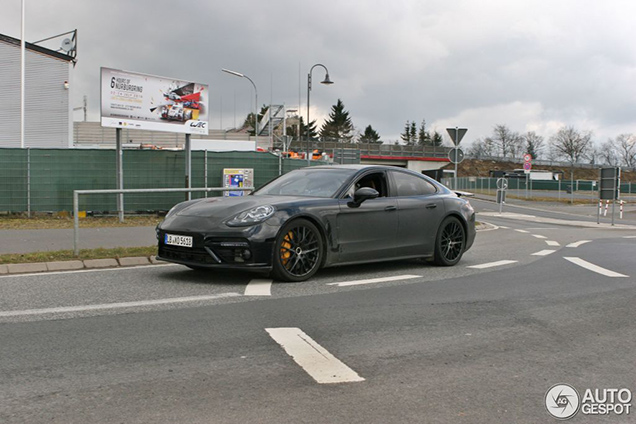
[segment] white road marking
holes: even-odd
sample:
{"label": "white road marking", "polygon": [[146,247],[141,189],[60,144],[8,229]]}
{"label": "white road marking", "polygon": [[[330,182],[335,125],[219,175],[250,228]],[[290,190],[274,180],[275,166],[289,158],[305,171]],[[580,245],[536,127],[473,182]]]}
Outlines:
{"label": "white road marking", "polygon": [[365,381],[365,379],[361,377],[354,371],[335,357],[298,328],[266,328],[266,330],[272,338],[285,350],[287,354],[317,382],[321,384],[327,384]]}
{"label": "white road marking", "polygon": [[358,285],[379,283],[383,282],[387,282],[411,279],[423,277],[419,275],[399,275],[397,276],[387,277],[350,281],[345,282],[327,283],[327,285],[333,285],[341,287],[351,286]]}
{"label": "white road marking", "polygon": [[499,228],[504,229],[511,229],[509,227],[503,226],[499,226]]}
{"label": "white road marking", "polygon": [[529,233],[529,231],[520,229],[515,229],[516,232],[525,233]]}
{"label": "white road marking", "polygon": [[628,239],[632,239],[636,238],[636,236],[623,236],[623,238]]}
{"label": "white road marking", "polygon": [[246,296],[271,296],[271,291],[272,279],[253,279],[247,284],[244,294]]}
{"label": "white road marking", "polygon": [[575,248],[576,248],[584,244],[591,242],[591,240],[582,240],[580,241],[574,242],[567,245],[566,247]]}
{"label": "white road marking", "polygon": [[0,279],[5,278],[31,277],[36,276],[47,276],[65,274],[85,273],[100,272],[127,271],[145,268],[172,267],[182,266],[181,265],[170,263],[164,264],[157,264],[136,266],[132,266],[109,268],[91,269],[87,269],[64,271],[42,272],[35,273],[15,274],[8,274],[0,276]]}
{"label": "white road marking", "polygon": [[68,307],[47,308],[41,309],[20,310],[6,311],[0,311],[0,318],[36,315],[41,315],[53,313],[65,313],[82,312],[104,310],[161,305],[184,303],[219,299],[231,297],[242,296],[238,293],[221,293],[223,294],[173,298],[139,301],[104,304],[85,305]]}
{"label": "white road marking", "polygon": [[547,239],[547,237],[542,235],[534,234],[531,235],[534,237],[540,239]]}
{"label": "white road marking", "polygon": [[560,246],[560,244],[556,241],[549,240],[545,240],[546,244],[549,246]]}
{"label": "white road marking", "polygon": [[538,252],[533,253],[532,255],[537,256],[546,256],[552,253],[556,252],[556,250],[552,250],[546,249],[548,250],[542,250]]}
{"label": "white road marking", "polygon": [[628,276],[609,270],[593,264],[582,259],[577,257],[563,257],[567,260],[586,269],[608,277],[628,277]]}
{"label": "white road marking", "polygon": [[509,264],[516,263],[519,261],[513,260],[502,260],[500,261],[486,263],[478,265],[469,266],[466,268],[483,269],[499,266],[507,265]]}

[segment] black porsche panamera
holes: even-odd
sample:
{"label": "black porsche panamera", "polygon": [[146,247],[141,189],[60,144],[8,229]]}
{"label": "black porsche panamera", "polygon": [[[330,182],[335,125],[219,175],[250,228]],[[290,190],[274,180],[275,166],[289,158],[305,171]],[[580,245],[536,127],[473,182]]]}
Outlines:
{"label": "black porsche panamera", "polygon": [[158,259],[185,265],[193,269],[216,268],[247,269],[270,272],[280,281],[305,281],[323,267],[413,258],[427,258],[442,266],[456,265],[475,240],[475,213],[469,202],[439,183],[423,175],[403,169],[389,166],[335,165],[299,169],[280,176],[247,196],[206,198],[179,203],[171,209],[157,229],[158,245]]}

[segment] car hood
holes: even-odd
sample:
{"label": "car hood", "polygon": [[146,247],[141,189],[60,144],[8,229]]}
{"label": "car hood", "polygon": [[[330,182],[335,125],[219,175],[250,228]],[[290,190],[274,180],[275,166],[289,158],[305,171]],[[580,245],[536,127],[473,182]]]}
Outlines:
{"label": "car hood", "polygon": [[260,196],[222,197],[204,199],[187,206],[183,209],[177,212],[176,216],[191,217],[202,217],[210,219],[214,221],[228,219],[236,215],[241,212],[263,205],[271,205],[278,208],[284,205],[301,200],[308,200],[313,198],[303,197],[279,196],[271,196],[264,195]]}

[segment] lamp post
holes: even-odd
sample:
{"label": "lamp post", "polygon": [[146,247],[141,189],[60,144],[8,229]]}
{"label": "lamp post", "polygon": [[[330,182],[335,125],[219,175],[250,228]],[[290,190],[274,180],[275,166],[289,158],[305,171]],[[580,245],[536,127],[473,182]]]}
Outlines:
{"label": "lamp post", "polygon": [[326,72],[325,79],[320,83],[327,85],[333,84],[329,77],[329,73],[327,68],[321,64],[315,64],[310,70],[308,74],[307,104],[307,121],[306,125],[307,131],[307,163],[310,167],[310,108],[310,95],[312,84],[312,72],[315,67],[319,66],[323,68]]}
{"label": "lamp post", "polygon": [[233,75],[238,77],[245,78],[250,81],[254,88],[255,92],[255,111],[254,116],[255,122],[254,126],[255,130],[255,135],[256,145],[258,148],[258,96],[257,89],[255,84],[247,75],[234,71],[226,69],[222,69],[223,72]]}

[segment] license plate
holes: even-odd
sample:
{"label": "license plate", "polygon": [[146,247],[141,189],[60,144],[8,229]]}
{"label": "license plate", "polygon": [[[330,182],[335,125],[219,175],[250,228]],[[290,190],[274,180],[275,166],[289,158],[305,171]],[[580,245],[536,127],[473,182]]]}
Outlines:
{"label": "license plate", "polygon": [[165,244],[170,245],[186,247],[192,247],[193,241],[193,237],[189,236],[174,235],[170,234],[165,234]]}

